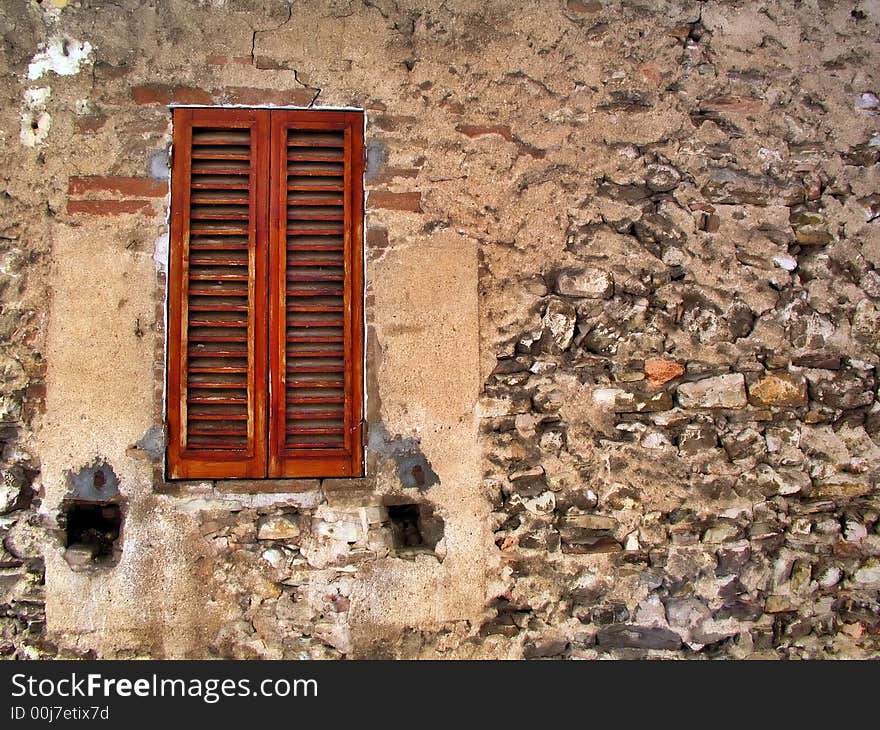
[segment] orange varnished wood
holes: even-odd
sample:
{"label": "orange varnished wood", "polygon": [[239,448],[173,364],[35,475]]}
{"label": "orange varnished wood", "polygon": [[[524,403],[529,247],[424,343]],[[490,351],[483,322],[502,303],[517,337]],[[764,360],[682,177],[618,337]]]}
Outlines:
{"label": "orange varnished wood", "polygon": [[[362,247],[363,191],[363,115],[350,112],[273,111],[272,124],[270,203],[270,427],[269,476],[273,478],[361,476],[363,468],[361,437],[363,401],[363,251]],[[334,359],[342,355],[344,365],[292,365],[287,362],[286,345],[298,343],[333,343],[342,348],[327,352]],[[302,312],[341,315],[343,336],[309,336],[308,327],[321,327],[320,322],[297,320],[298,334],[288,333],[288,314]],[[296,244],[287,236],[343,236],[342,261],[321,259],[319,253],[310,260],[288,262],[288,252],[340,251],[339,245]],[[306,133],[336,131],[344,134],[344,148],[341,155],[335,152],[306,154],[288,151],[299,147],[316,148],[336,145],[318,133],[288,142],[288,130]],[[288,406],[309,407],[315,403],[341,403],[342,409],[313,411],[314,420],[323,421],[322,426],[298,427],[296,421],[309,419],[303,411],[288,412]],[[296,398],[297,388],[342,388],[342,398]],[[342,296],[343,306],[295,303],[311,295]],[[343,192],[340,198],[289,199],[289,191]],[[290,163],[294,161],[343,162],[341,171],[322,170]],[[340,266],[343,274],[296,273],[301,266]],[[341,380],[296,380],[298,375],[342,372]],[[341,206],[343,215],[332,212],[315,216],[308,212],[307,205]],[[322,175],[343,176],[344,185],[320,185]],[[288,175],[311,177],[316,184],[289,184]],[[319,352],[298,351],[297,358],[321,357]],[[343,437],[341,445],[318,438],[322,435]],[[313,286],[317,282],[339,281],[340,286]],[[321,220],[340,220],[340,224],[322,223]],[[310,436],[309,441],[298,441],[297,436]],[[295,288],[301,282],[309,288],[302,290]],[[315,221],[303,226],[298,220]]]}
{"label": "orange varnished wood", "polygon": [[[167,390],[169,436],[168,478],[258,478],[266,475],[267,421],[266,393],[267,367],[266,338],[268,293],[267,288],[268,232],[267,228],[269,111],[180,108],[174,111],[174,161],[172,175],[172,209],[170,238]],[[190,235],[229,234],[233,228],[212,229],[204,224],[194,228],[193,221],[208,218],[242,218],[241,214],[227,212],[191,214],[191,205],[202,205],[203,193],[193,199],[193,190],[205,188],[222,189],[234,185],[242,191],[230,203],[248,202],[247,225],[237,230],[247,237],[248,274],[190,274],[190,265],[205,265],[204,258],[191,258],[191,250],[204,250],[200,245],[190,249]],[[193,127],[217,129],[216,144],[229,137],[223,131],[250,128],[250,152],[232,156],[250,163],[247,176],[239,183],[221,179],[213,183],[192,184],[191,175],[200,169],[193,170]],[[193,312],[242,312],[247,318],[246,350],[215,347],[212,353],[218,359],[244,354],[248,366],[196,365],[187,360],[194,351],[189,345],[188,326],[206,326],[189,313],[191,304]],[[245,375],[247,415],[189,414],[188,406],[215,401],[190,397],[190,376],[211,377],[237,373]],[[223,296],[222,291],[189,286],[191,281],[241,281],[247,288],[247,298]],[[245,447],[222,437],[246,433]],[[213,175],[240,174],[240,170],[217,168],[209,170]],[[204,336],[191,338],[194,343],[210,343],[220,339]],[[198,299],[207,295],[226,301],[201,304]],[[221,240],[215,244],[222,250],[236,246]],[[222,388],[222,383],[208,382],[202,388]],[[240,404],[241,396],[225,399],[227,403]],[[188,437],[208,439],[198,445],[190,442]],[[237,336],[226,341],[241,341]],[[214,265],[231,265],[221,261]]]}
{"label": "orange varnished wood", "polygon": [[[363,472],[362,427],[363,397],[363,115],[356,112],[181,108],[174,111],[174,157],[169,278],[168,417],[169,427],[168,478],[272,478],[361,476]],[[251,128],[249,154],[240,130]],[[247,388],[228,383],[245,375]],[[343,134],[343,147],[327,132]],[[295,358],[293,365],[286,359],[290,347]],[[199,390],[191,396],[189,382]],[[343,186],[329,178],[343,178]]]}

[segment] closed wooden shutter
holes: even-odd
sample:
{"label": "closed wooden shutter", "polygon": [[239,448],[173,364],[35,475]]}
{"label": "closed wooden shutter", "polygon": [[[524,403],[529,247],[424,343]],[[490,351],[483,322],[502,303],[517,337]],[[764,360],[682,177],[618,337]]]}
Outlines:
{"label": "closed wooden shutter", "polygon": [[267,111],[180,108],[174,111],[171,240],[169,275],[168,366],[169,478],[265,477],[266,464],[267,412],[267,231],[269,115]]}
{"label": "closed wooden shutter", "polygon": [[271,140],[270,279],[270,387],[271,391],[269,477],[359,476],[362,468],[361,414],[363,391],[362,312],[363,266],[362,237],[363,193],[362,189],[363,119],[360,113],[338,112],[273,111]]}
{"label": "closed wooden shutter", "polygon": [[363,115],[353,112],[180,108],[175,110],[168,318],[168,478],[346,477],[362,475],[363,321]]}

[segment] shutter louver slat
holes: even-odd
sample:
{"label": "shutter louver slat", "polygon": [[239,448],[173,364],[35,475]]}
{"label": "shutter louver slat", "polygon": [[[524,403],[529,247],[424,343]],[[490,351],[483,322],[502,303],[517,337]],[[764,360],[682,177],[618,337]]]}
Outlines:
{"label": "shutter louver slat", "polygon": [[266,422],[265,391],[267,361],[265,347],[266,301],[268,112],[179,109],[175,111],[174,216],[172,220],[172,265],[168,281],[178,292],[169,299],[169,423],[172,432],[169,444],[169,470],[172,478],[265,477]]}

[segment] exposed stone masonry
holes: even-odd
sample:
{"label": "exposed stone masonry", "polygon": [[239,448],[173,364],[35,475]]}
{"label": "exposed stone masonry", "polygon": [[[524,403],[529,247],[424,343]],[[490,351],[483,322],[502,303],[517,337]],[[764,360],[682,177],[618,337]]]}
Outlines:
{"label": "exposed stone masonry", "polygon": [[[3,446],[0,502],[0,654],[9,657],[88,656],[114,657],[797,658],[880,656],[880,217],[880,94],[877,9],[868,3],[503,1],[291,3],[257,0],[90,3],[47,0],[0,7],[4,192],[0,196],[0,432]],[[167,483],[162,479],[168,104],[355,106],[367,112],[367,477],[362,480]],[[64,505],[90,488],[97,463],[117,477],[122,520],[113,561],[95,562],[88,545],[65,546]],[[473,323],[463,303],[478,295]]]}
{"label": "exposed stone masonry", "polygon": [[[714,10],[682,27],[681,67],[661,71],[672,110],[689,114],[693,130],[651,128],[639,142],[612,144],[599,172],[580,172],[577,190],[568,199],[564,248],[545,242],[546,260],[528,276],[501,283],[520,287],[520,331],[499,344],[480,409],[488,444],[485,488],[494,505],[493,524],[500,561],[496,616],[482,625],[480,633],[522,641],[526,657],[617,655],[809,657],[875,656],[880,646],[878,480],[880,474],[877,298],[878,236],[873,209],[880,138],[855,89],[847,95],[846,123],[864,126],[848,145],[830,141],[820,122],[831,102],[791,97],[801,78],[792,68],[766,73],[759,60],[724,63],[715,48],[727,25]],[[616,89],[612,73],[605,107],[637,120],[655,106],[642,90]],[[549,177],[565,189],[575,171],[556,168]],[[785,96],[774,112],[761,114],[767,99]],[[533,244],[517,237],[516,250]],[[824,74],[838,66],[828,59]]]}

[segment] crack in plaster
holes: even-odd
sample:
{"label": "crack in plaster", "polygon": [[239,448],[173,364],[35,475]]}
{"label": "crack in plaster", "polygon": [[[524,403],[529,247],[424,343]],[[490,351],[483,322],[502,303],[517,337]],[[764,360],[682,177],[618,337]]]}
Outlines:
{"label": "crack in plaster", "polygon": [[[257,68],[256,53],[257,34],[261,33],[272,32],[277,31],[283,28],[291,22],[293,15],[293,8],[292,4],[287,4],[288,16],[283,22],[274,27],[258,29],[252,30],[252,39],[250,55],[252,65]],[[304,88],[315,92],[307,107],[310,108],[314,106],[318,98],[322,92],[322,87],[317,87],[306,83],[299,78],[299,74],[297,69],[291,69],[294,75],[294,81]]]}

